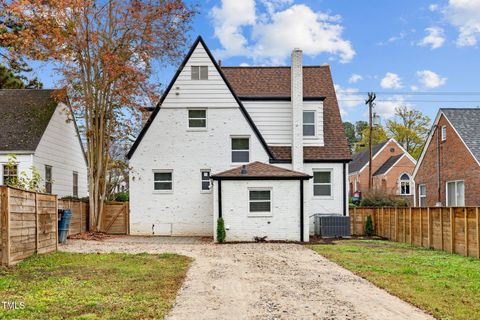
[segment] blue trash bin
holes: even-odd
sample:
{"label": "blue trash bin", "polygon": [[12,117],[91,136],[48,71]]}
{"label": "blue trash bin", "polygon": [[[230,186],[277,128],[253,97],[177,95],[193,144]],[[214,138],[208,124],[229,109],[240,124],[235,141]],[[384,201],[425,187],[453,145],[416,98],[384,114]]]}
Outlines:
{"label": "blue trash bin", "polygon": [[59,243],[65,243],[67,239],[69,227],[71,219],[72,214],[70,210],[68,209],[62,211],[61,219],[58,221]]}

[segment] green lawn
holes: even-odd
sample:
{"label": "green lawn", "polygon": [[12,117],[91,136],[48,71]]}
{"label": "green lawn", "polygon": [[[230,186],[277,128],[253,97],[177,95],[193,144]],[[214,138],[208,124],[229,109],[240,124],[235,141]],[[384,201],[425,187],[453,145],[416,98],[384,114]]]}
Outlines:
{"label": "green lawn", "polygon": [[191,262],[190,258],[172,254],[151,255],[145,254],[78,254],[59,252],[31,257],[11,268],[0,268],[0,301],[13,301],[26,304],[24,309],[7,310],[0,303],[0,319],[162,319],[171,307]]}
{"label": "green lawn", "polygon": [[428,249],[412,246],[407,244],[375,240],[344,240],[334,242],[334,245],[310,245],[311,249],[357,274],[367,279],[376,285],[413,304],[442,319],[480,319],[480,260]]}

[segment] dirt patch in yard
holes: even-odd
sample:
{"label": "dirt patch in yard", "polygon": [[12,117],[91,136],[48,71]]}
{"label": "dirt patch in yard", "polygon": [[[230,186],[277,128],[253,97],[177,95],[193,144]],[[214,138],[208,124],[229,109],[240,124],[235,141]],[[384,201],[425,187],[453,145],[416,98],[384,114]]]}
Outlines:
{"label": "dirt patch in yard", "polygon": [[75,240],[69,240],[68,244],[60,247],[61,250],[76,252],[129,252],[133,253],[146,252],[150,253],[173,252],[192,257],[195,259],[188,273],[187,278],[167,319],[189,319],[194,315],[196,319],[387,319],[432,319],[429,315],[393,296],[301,245],[295,244],[257,243],[216,245],[212,243],[177,244],[152,238],[141,242],[137,240],[129,242],[129,238],[117,239],[113,238],[102,242]]}

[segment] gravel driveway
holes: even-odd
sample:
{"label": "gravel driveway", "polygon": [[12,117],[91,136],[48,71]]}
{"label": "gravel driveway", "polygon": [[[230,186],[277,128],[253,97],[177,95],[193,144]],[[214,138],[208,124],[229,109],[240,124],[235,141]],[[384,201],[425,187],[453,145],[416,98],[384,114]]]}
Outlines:
{"label": "gravel driveway", "polygon": [[178,296],[175,304],[168,318],[173,319],[380,319],[434,319],[418,309],[380,289],[301,245],[291,244],[239,244],[217,245],[187,238],[171,240],[159,237],[126,237],[113,238],[103,242],[76,240],[69,240],[67,245],[59,246],[60,250],[72,252],[147,252],[152,253],[173,252],[195,258],[186,280]]}

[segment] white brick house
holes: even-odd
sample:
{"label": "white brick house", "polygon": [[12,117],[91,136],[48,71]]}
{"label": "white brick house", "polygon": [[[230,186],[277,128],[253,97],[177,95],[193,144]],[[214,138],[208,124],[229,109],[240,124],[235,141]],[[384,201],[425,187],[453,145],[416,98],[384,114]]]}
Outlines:
{"label": "white brick house", "polygon": [[[302,66],[301,50],[294,50],[292,54],[292,67],[220,67],[200,36],[193,45],[130,151],[130,229],[132,234],[177,235],[214,235],[218,216],[223,216],[227,229],[227,241],[252,240],[254,236],[267,236],[269,240],[297,240],[308,241],[311,217],[317,213],[347,215],[347,165],[350,155],[328,66]],[[224,178],[225,172],[236,172],[236,178]],[[247,173],[241,173],[243,164]]]}
{"label": "white brick house", "polygon": [[[32,165],[40,173],[45,191],[62,197],[66,196],[83,197],[88,196],[87,173],[87,167],[85,155],[75,121],[72,116],[68,107],[63,103],[57,103],[54,94],[54,90],[6,89],[0,91],[0,185],[6,184],[6,180],[13,176],[19,176],[23,171],[30,177]],[[6,165],[11,155],[15,155],[17,162],[14,168],[8,168]]]}

